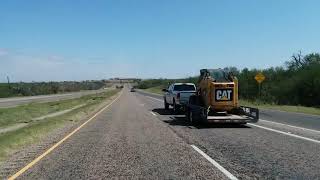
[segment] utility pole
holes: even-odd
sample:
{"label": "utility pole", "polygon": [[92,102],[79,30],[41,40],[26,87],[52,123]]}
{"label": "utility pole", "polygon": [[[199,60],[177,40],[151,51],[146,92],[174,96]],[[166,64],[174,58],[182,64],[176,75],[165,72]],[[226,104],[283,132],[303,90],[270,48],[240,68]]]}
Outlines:
{"label": "utility pole", "polygon": [[7,80],[9,89],[11,89],[9,76],[7,76]]}

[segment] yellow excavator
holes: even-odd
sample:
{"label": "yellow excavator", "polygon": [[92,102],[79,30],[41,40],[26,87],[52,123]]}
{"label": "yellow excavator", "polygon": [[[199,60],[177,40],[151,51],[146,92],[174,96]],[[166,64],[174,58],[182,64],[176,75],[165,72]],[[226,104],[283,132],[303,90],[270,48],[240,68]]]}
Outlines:
{"label": "yellow excavator", "polygon": [[259,110],[255,108],[240,106],[238,96],[238,80],[232,73],[222,69],[201,69],[199,79],[197,85],[197,91],[196,95],[190,95],[189,102],[186,106],[186,115],[191,123],[207,122],[220,123],[235,123],[244,124],[248,122],[254,123],[259,121]]}

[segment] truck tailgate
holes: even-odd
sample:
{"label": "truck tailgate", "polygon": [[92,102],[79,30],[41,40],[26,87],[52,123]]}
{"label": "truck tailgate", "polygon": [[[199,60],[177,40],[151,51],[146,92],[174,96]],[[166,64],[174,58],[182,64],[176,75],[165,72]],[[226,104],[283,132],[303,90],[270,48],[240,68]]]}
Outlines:
{"label": "truck tailgate", "polygon": [[179,100],[180,104],[187,104],[189,102],[189,98],[190,96],[195,94],[197,92],[193,91],[183,91],[179,92],[180,94],[180,99]]}

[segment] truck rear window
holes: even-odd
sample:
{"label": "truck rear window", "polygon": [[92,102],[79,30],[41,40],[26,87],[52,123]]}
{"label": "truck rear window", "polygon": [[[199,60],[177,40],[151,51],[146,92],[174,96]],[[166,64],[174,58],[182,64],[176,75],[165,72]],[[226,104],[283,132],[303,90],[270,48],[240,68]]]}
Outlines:
{"label": "truck rear window", "polygon": [[174,87],[174,91],[195,91],[195,86],[191,85],[184,84],[182,85],[175,85]]}

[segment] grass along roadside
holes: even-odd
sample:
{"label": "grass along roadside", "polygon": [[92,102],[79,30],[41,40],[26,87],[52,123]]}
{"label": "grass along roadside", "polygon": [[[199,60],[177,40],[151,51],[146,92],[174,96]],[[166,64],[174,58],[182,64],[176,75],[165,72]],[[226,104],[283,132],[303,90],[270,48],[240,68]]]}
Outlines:
{"label": "grass along roadside", "polygon": [[5,108],[0,108],[0,128],[1,128],[12,125],[12,124],[23,123],[29,123],[33,121],[33,119],[49,114],[53,113],[72,108],[79,105],[89,103],[92,101],[90,98],[96,95],[87,95],[80,98],[70,99],[58,101],[43,103],[32,103],[15,107]]}
{"label": "grass along roadside", "polygon": [[[279,111],[291,112],[302,113],[316,115],[320,115],[320,108],[309,107],[301,106],[282,105],[279,105],[263,103],[253,102],[245,100],[240,100],[240,104],[244,106],[256,107],[257,108],[262,109],[281,110]],[[155,87],[154,87],[146,89],[142,89],[142,90],[147,92],[154,93],[158,94],[163,95],[162,88],[161,86],[157,86]]]}
{"label": "grass along roadside", "polygon": [[[55,110],[59,109],[68,108],[72,105],[80,104],[85,102],[85,105],[64,114],[57,116],[48,118],[38,121],[34,121],[30,120],[30,117],[27,125],[19,129],[5,133],[0,134],[0,163],[4,161],[9,155],[22,147],[32,143],[35,143],[45,136],[50,132],[60,127],[62,127],[67,123],[75,123],[87,117],[98,109],[101,108],[101,104],[107,99],[116,94],[120,90],[111,90],[106,92],[97,94],[84,96],[80,98],[76,99],[69,100],[65,100],[61,103],[59,107],[54,108]],[[16,107],[16,109],[10,108],[10,112],[16,115],[11,115],[7,114],[6,118],[11,117],[15,117],[15,122],[19,122],[21,119],[16,117],[22,117],[24,116],[17,115],[19,111],[24,114],[28,114],[28,110],[32,111],[31,114],[37,115],[42,114],[45,112],[49,112],[50,106],[53,103],[41,103],[37,104],[30,104],[31,107],[21,110],[21,107]],[[40,108],[37,114],[36,106]],[[8,120],[1,122],[4,124],[4,122],[8,122]],[[1,121],[3,116],[1,115]],[[41,108],[40,106],[44,106]]]}
{"label": "grass along roadside", "polygon": [[150,88],[146,89],[143,89],[143,90],[151,93],[160,94],[162,95],[163,93],[162,89],[164,88],[161,86],[157,86],[155,87]]}
{"label": "grass along roadside", "polygon": [[267,109],[283,111],[288,112],[292,112],[309,114],[316,115],[320,115],[320,108],[310,107],[301,106],[283,105],[267,104],[265,103],[253,102],[245,100],[240,100],[240,104],[244,106],[256,107],[262,109]]}

